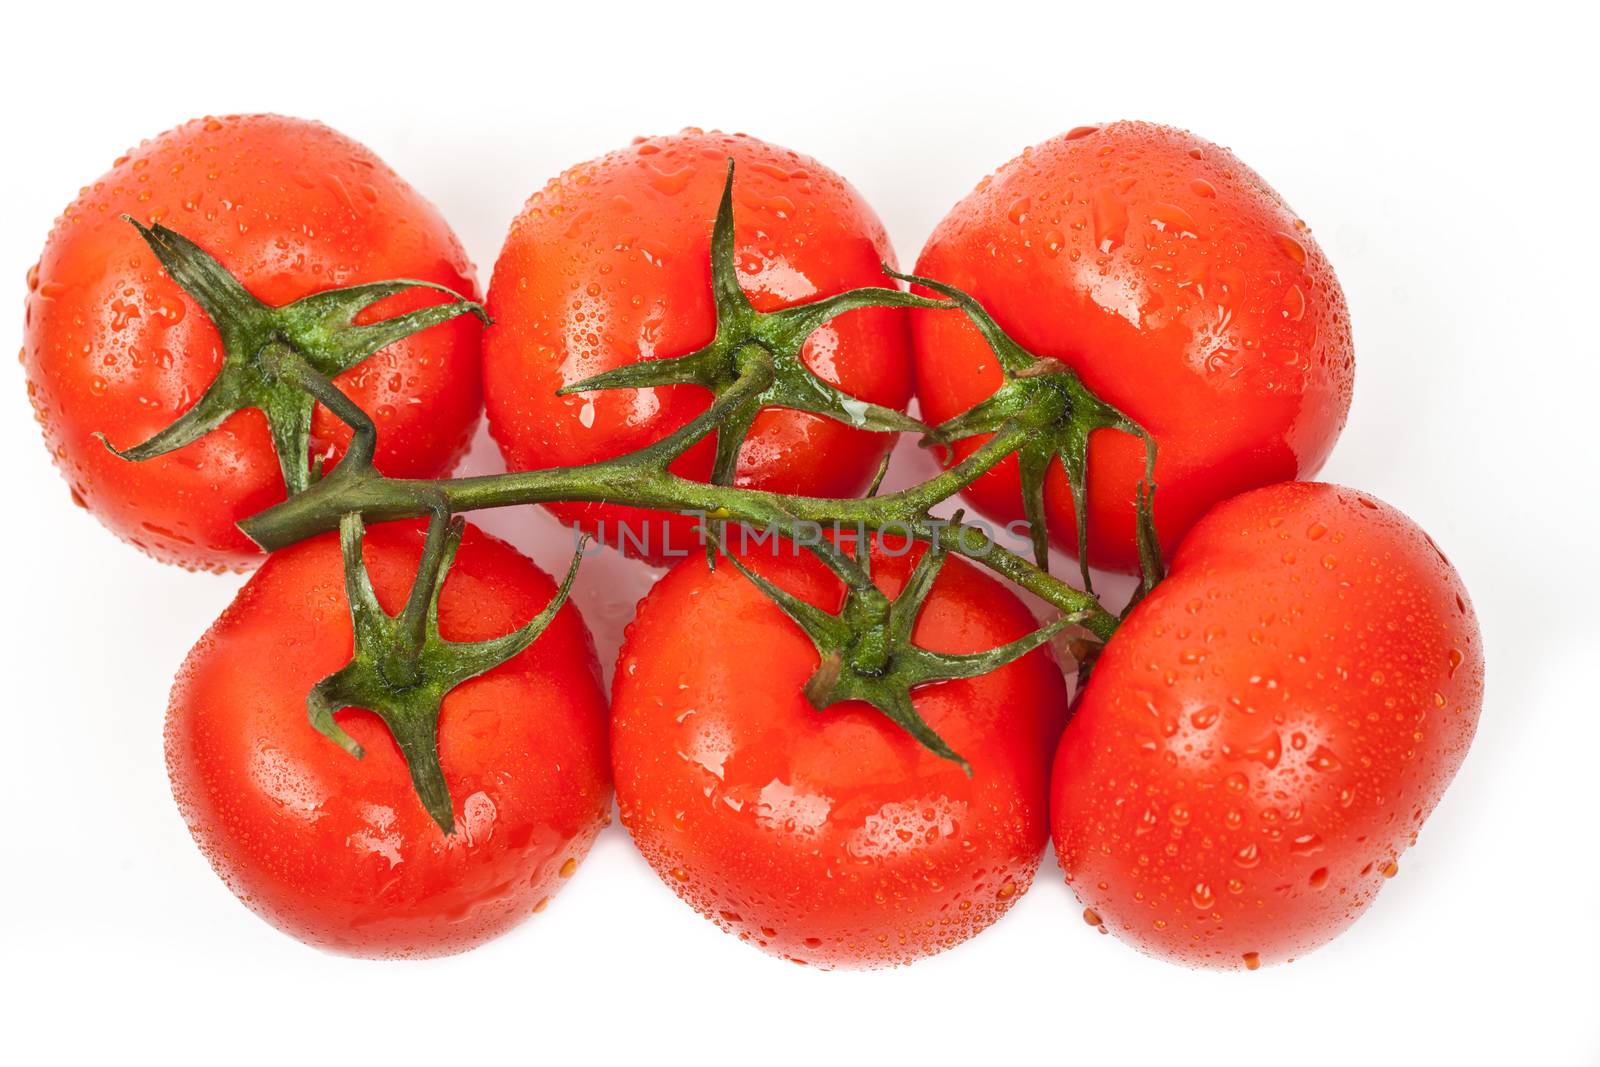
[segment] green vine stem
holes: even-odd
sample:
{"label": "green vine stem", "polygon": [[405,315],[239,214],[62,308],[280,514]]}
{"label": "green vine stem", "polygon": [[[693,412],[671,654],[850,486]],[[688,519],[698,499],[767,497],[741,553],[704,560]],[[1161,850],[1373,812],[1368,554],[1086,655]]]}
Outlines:
{"label": "green vine stem", "polygon": [[[269,552],[339,526],[342,516],[354,511],[373,521],[416,517],[440,510],[449,513],[560,501],[611,501],[756,525],[791,539],[805,539],[816,526],[862,529],[943,544],[950,551],[980,563],[1080,621],[1098,640],[1108,640],[1119,620],[1091,594],[1075,588],[1000,545],[979,527],[936,519],[930,509],[960,491],[1027,441],[1028,430],[1019,424],[1004,427],[965,460],[922,483],[894,493],[857,499],[794,496],[697,482],[672,474],[666,466],[718,424],[726,408],[735,408],[767,387],[771,375],[769,354],[755,345],[745,350],[741,378],[696,419],[658,443],[625,456],[580,466],[431,481],[385,477],[361,460],[371,446],[353,447],[331,473],[299,494],[240,523],[241,530]],[[370,420],[351,403],[338,404],[337,388],[304,363],[294,373],[305,388],[355,428],[357,438],[370,439],[374,431]]]}
{"label": "green vine stem", "polygon": [[[372,419],[334,384],[334,376],[401,337],[482,308],[463,298],[363,327],[356,315],[381,298],[425,283],[398,281],[319,293],[278,309],[257,302],[216,260],[181,235],[161,227],[139,228],[169,273],[219,326],[227,353],[218,379],[194,407],[149,441],[117,454],[136,461],[184,446],[243,406],[267,412],[290,496],[239,525],[254,542],[271,552],[327,530],[340,530],[356,646],[352,661],[311,691],[307,707],[313,726],[356,756],[361,753],[332,717],[341,706],[362,706],[378,712],[405,753],[419,797],[446,834],[454,822],[434,739],[440,701],[454,685],[514,655],[538,636],[570,590],[577,561],[547,611],[516,632],[478,645],[454,645],[437,633],[437,597],[468,511],[554,502],[607,502],[697,515],[713,566],[728,523],[742,523],[811,551],[845,581],[850,592],[838,617],[817,612],[761,581],[730,553],[728,557],[807,631],[823,660],[805,695],[820,709],[842,700],[867,700],[932,751],[967,766],[917,715],[910,696],[916,686],[984,673],[1032,650],[1068,625],[1077,624],[1103,643],[1120,623],[1087,586],[1082,591],[1047,573],[1043,499],[1044,470],[1055,461],[1066,467],[1077,506],[1080,558],[1086,543],[1084,492],[1090,436],[1103,428],[1137,435],[1146,442],[1146,475],[1137,497],[1143,595],[1160,577],[1161,558],[1151,516],[1156,445],[1145,429],[1094,395],[1066,365],[1028,353],[969,295],[934,279],[884,272],[941,294],[939,300],[888,287],[864,287],[768,313],[755,311],[740,289],[734,262],[731,160],[712,235],[711,280],[717,323],[712,343],[685,356],[629,364],[567,388],[565,392],[694,383],[713,394],[708,409],[665,438],[631,454],[579,466],[435,480],[387,478],[372,465],[378,431]],[[799,357],[812,331],[837,315],[868,307],[909,307],[966,313],[998,356],[1006,381],[994,397],[937,428],[860,400],[815,376]],[[738,447],[761,409],[797,409],[877,432],[918,432],[926,445],[985,434],[989,437],[964,459],[925,481],[897,492],[877,496],[887,457],[866,497],[841,499],[772,493],[733,485]],[[1060,610],[1061,617],[1020,640],[970,657],[937,656],[910,643],[911,626],[937,572],[949,554],[964,555]],[[1034,560],[999,545],[981,526],[934,517],[933,510],[1012,455],[1022,466]],[[425,554],[406,609],[392,618],[378,607],[359,557],[363,522],[430,517]],[[864,547],[869,533],[928,544],[903,597],[891,602],[873,586]],[[352,440],[332,470],[306,462],[306,432],[317,402],[352,428]],[[709,483],[685,479],[668,469],[689,448],[715,434],[718,455]],[[857,537],[857,555],[847,557],[825,534]],[[1096,646],[1085,641],[1079,664],[1091,663]]]}

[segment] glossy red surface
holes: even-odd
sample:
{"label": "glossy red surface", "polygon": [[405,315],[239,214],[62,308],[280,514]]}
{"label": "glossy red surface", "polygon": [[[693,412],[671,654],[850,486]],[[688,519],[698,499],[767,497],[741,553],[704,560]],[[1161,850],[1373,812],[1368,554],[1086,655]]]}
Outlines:
{"label": "glossy red surface", "polygon": [[1250,492],[1219,506],[1194,527],[1176,554],[1170,575],[1130,616],[1106,647],[1063,738],[1053,772],[1052,823],[1056,848],[1069,882],[1097,922],[1148,953],[1199,967],[1250,968],[1299,956],[1335,937],[1366,910],[1461,764],[1475,731],[1483,695],[1483,652],[1478,626],[1460,578],[1427,536],[1400,512],[1355,491],[1325,484],[1287,483]]}

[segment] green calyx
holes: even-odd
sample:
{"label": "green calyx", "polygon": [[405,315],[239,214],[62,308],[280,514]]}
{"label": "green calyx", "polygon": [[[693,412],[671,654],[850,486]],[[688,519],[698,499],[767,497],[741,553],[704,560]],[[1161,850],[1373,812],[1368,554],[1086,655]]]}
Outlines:
{"label": "green calyx", "polygon": [[995,354],[1004,378],[998,390],[979,404],[939,425],[924,443],[944,443],[1017,425],[1026,430],[1026,440],[1016,451],[1022,488],[1024,512],[1037,565],[1048,570],[1048,530],[1044,505],[1045,483],[1051,464],[1059,460],[1068,482],[1074,506],[1080,575],[1086,590],[1092,590],[1088,559],[1087,466],[1090,436],[1097,430],[1113,429],[1139,437],[1145,443],[1145,475],[1137,494],[1141,569],[1145,577],[1140,596],[1160,579],[1161,559],[1155,536],[1152,511],[1156,441],[1146,429],[1089,390],[1075,371],[1057,359],[1035,356],[1006,333],[976,299],[956,287],[931,279],[884,269],[894,277],[939,292],[964,310]]}
{"label": "green calyx", "polygon": [[[248,408],[260,409],[267,421],[288,494],[301,492],[314,480],[309,455],[313,399],[303,388],[276,372],[276,362],[286,350],[297,355],[323,376],[334,377],[396,341],[469,312],[487,324],[488,317],[482,306],[434,283],[403,279],[351,286],[317,293],[280,307],[268,306],[249,293],[218,261],[182,235],[159,224],[148,226],[128,217],[168,273],[200,305],[222,336],[223,360],[219,374],[195,404],[170,425],[140,444],[119,450],[100,434],[101,441],[118,456],[135,461],[153,458],[182,448],[213,430],[236,411]],[[355,319],[368,308],[393,295],[418,288],[447,294],[452,300],[372,323],[357,325]]]}
{"label": "green calyx", "polygon": [[345,707],[362,707],[378,715],[396,741],[408,765],[416,793],[432,818],[447,836],[454,830],[453,804],[441,769],[437,743],[438,720],[444,696],[459,684],[504,663],[525,649],[546,629],[568,597],[584,553],[581,543],[561,586],[548,605],[525,625],[503,636],[479,642],[452,642],[439,635],[439,595],[464,531],[464,520],[437,513],[430,520],[418,573],[403,609],[392,617],[379,604],[362,557],[363,523],[358,513],[348,513],[340,523],[340,543],[354,638],[354,654],[349,664],[319,682],[306,698],[311,726],[357,758],[363,758],[363,748],[336,722],[335,713]]}
{"label": "green calyx", "polygon": [[[911,642],[915,623],[949,552],[940,534],[917,561],[901,593],[892,600],[873,583],[867,537],[857,531],[853,557],[827,541],[807,545],[845,584],[844,599],[836,615],[822,610],[755,573],[729,552],[725,557],[808,635],[822,662],[804,687],[804,695],[818,712],[844,701],[869,703],[935,755],[957,763],[970,778],[973,768],[917,713],[911,691],[924,685],[979,676],[994,671],[1039,647],[1068,625],[1082,620],[1079,614],[1067,614],[1019,639],[984,652],[969,654],[934,653]],[[961,535],[959,511],[948,529]]]}
{"label": "green calyx", "polygon": [[818,378],[799,357],[809,335],[833,318],[850,311],[875,307],[947,308],[949,302],[926,299],[893,288],[864,287],[771,312],[756,311],[739,283],[735,252],[733,209],[734,162],[730,159],[712,234],[710,259],[716,333],[709,345],[687,355],[628,364],[560,389],[561,395],[613,389],[684,385],[697,385],[720,397],[740,380],[756,346],[771,356],[772,379],[766,388],[729,411],[718,424],[711,484],[733,485],[739,451],[758,413],[765,408],[782,408],[813,413],[858,429],[882,432],[931,432],[927,426],[893,409],[863,401]]}

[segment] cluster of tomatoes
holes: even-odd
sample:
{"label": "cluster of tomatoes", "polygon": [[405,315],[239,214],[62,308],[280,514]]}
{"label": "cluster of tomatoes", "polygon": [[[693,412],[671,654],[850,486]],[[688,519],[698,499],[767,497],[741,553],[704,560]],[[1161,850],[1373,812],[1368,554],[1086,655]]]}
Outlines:
{"label": "cluster of tomatoes", "polygon": [[[262,558],[234,524],[286,494],[267,419],[247,407],[179,449],[133,464],[102,447],[145,442],[193,406],[220,370],[223,338],[122,216],[182,232],[269,306],[340,286],[405,277],[478,297],[472,266],[439,213],[369,151],[325,126],[277,116],[196,120],[139,146],[67,207],[29,279],[24,360],[36,416],[75,499],[117,534],[160,559],[196,569],[259,568],[178,673],[166,744],[174,793],[196,839],[232,891],[271,923],[313,945],[366,956],[421,956],[464,950],[542,910],[609,819],[614,791],[623,823],[663,881],[714,923],[775,955],[824,967],[905,963],[973,937],[1028,889],[1049,838],[1089,922],[1153,954],[1194,965],[1247,968],[1293,958],[1331,939],[1367,907],[1466,755],[1482,702],[1482,644],[1461,580],[1427,535],[1392,508],[1356,491],[1309,482],[1343,427],[1354,378],[1349,318],[1329,262],[1281,198],[1230,153],[1181,131],[1132,121],[1075,130],[1026,151],[986,179],[934,230],[915,271],[968,292],[1028,351],[1062,362],[1158,441],[1154,520],[1170,571],[1105,644],[1075,701],[1048,646],[986,674],[918,688],[915,710],[971,767],[942,759],[865,703],[815,710],[802,694],[818,651],[750,575],[831,612],[845,595],[839,578],[810,554],[758,549],[721,568],[696,553],[675,563],[637,607],[607,696],[588,630],[570,603],[525,652],[448,692],[437,725],[437,750],[456,816],[446,835],[418,802],[402,750],[370,711],[346,707],[336,719],[366,753],[357,761],[307,722],[307,691],[351,659],[352,631],[338,536],[327,533]],[[881,223],[849,184],[813,159],[746,137],[694,131],[646,140],[567,171],[534,194],[509,230],[486,299],[491,326],[462,316],[401,339],[340,374],[335,384],[377,424],[376,468],[390,477],[437,478],[453,469],[484,410],[511,470],[585,464],[647,447],[707,409],[707,391],[689,384],[562,394],[563,388],[631,362],[685,355],[713,339],[710,238],[729,159],[736,165],[735,240],[739,284],[757,311],[878,284],[895,258]],[[814,375],[859,399],[942,423],[978,405],[1003,383],[995,353],[967,316],[887,306],[845,314],[815,331],[801,355]],[[825,498],[862,495],[894,439],[803,411],[772,408],[758,414],[738,454],[738,486]],[[522,626],[556,596],[553,580],[509,546],[468,527],[438,598],[438,631],[453,642],[491,639]],[[998,580],[955,558],[938,573],[912,636],[934,653],[979,653],[1032,631],[1033,614]],[[1089,560],[1110,570],[1135,568],[1143,444],[1125,434],[1095,433],[1086,463]],[[659,565],[658,546],[693,544],[692,520],[610,501],[548,505],[562,520],[614,538]],[[426,535],[420,522],[372,524],[364,564],[384,610],[398,612],[415,582]],[[968,504],[997,523],[1021,519],[1024,472],[1013,456],[969,486]],[[1044,519],[1060,548],[1077,551],[1075,499],[1058,462],[1046,473]],[[328,464],[349,444],[349,429],[319,405],[310,421],[311,454]],[[891,597],[905,586],[920,553],[876,551],[871,577]],[[438,292],[408,289],[362,313],[371,322],[440,301]],[[703,481],[714,462],[710,438],[677,459],[674,472]],[[957,463],[986,439],[975,434],[944,458]]]}

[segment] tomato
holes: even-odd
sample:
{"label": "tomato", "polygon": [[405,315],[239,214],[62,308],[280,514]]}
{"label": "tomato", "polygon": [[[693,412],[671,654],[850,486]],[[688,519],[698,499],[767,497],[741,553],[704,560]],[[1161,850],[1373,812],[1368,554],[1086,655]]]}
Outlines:
{"label": "tomato", "polygon": [[[124,214],[175,228],[219,260],[258,299],[277,306],[328,288],[399,278],[426,280],[475,297],[472,265],[435,209],[369,150],[321,124],[274,115],[194,120],[138,146],[80,194],[58,219],[37,266],[29,273],[24,353],[29,394],[48,446],[77,500],[114,532],[160,560],[203,569],[247,568],[259,562],[260,552],[233,524],[284,498],[285,489],[264,416],[255,409],[239,411],[206,437],[166,455],[133,464],[112,454],[92,436],[97,430],[122,449],[145,441],[191,407],[217,375],[222,353],[218,331],[189,295],[168,276]],[[376,466],[393,476],[436,477],[449,472],[469,444],[481,403],[478,324],[460,318],[407,337],[339,376],[339,385],[379,426]],[[349,437],[348,428],[319,407],[312,424],[312,455],[335,458]],[[366,322],[442,301],[439,293],[414,291],[391,297],[362,316]]]}
{"label": "tomato", "polygon": [[[1313,473],[1322,465],[1346,419],[1353,379],[1351,335],[1345,301],[1331,267],[1306,227],[1277,193],[1229,152],[1183,131],[1141,122],[1078,129],[1026,151],[985,180],[941,221],[919,257],[916,273],[954,285],[979,299],[1012,337],[1037,356],[1057,358],[1076,370],[1090,389],[1152,433],[1159,443],[1154,506],[1158,535],[1168,552],[1210,506],[1243,490]],[[918,395],[924,419],[937,424],[972,407],[1001,385],[1001,372],[988,346],[964,316],[919,311],[912,316]],[[1132,572],[1137,566],[1134,500],[1144,469],[1143,444],[1126,433],[1099,431],[1092,436],[1087,472],[1089,560],[1097,566]],[[1002,524],[1023,518],[1018,465],[1011,457],[972,486],[966,495],[977,509]],[[1076,555],[1075,515],[1064,472],[1057,462],[1045,481],[1047,526],[1054,544]],[[969,455],[985,438],[961,441],[954,458]]]}
{"label": "tomato", "polygon": [[[613,685],[612,753],[621,817],[642,853],[666,884],[715,924],[777,956],[826,968],[902,964],[962,942],[998,919],[1030,885],[1045,841],[1049,753],[1065,716],[1065,684],[1046,650],[1036,650],[986,676],[917,688],[914,708],[947,743],[971,762],[972,776],[930,752],[868,704],[848,701],[817,712],[801,692],[820,660],[808,636],[726,560],[713,572],[696,556],[680,563],[651,590],[626,634]],[[965,561],[951,559],[938,576],[913,632],[914,643],[936,652],[976,652],[997,646],[1033,630],[1033,618],[1015,595]],[[838,610],[844,585],[808,553],[796,559],[785,545],[774,555],[754,550],[739,557],[756,573],[827,611]],[[874,579],[887,595],[897,596],[921,551],[894,556],[874,552]]]}
{"label": "tomato", "polygon": [[[859,287],[890,285],[879,266],[894,256],[881,222],[851,186],[817,161],[749,137],[690,129],[674,136],[638,140],[625,149],[572,168],[534,194],[513,224],[493,274],[488,304],[494,324],[484,336],[484,376],[489,427],[511,469],[534,469],[590,462],[637,450],[678,428],[709,406],[710,393],[694,384],[594,391],[558,397],[556,390],[631,362],[687,355],[713,340],[716,322],[710,286],[710,237],[730,157],[736,164],[734,191],[735,253],[741,287],[758,311],[770,311]],[[739,454],[736,484],[781,492],[854,497],[864,490],[893,439],[804,412],[769,407],[758,416]],[[903,311],[873,308],[844,315],[816,330],[800,355],[819,378],[864,401],[903,410],[911,395],[909,340]],[[696,544],[693,519],[611,504],[548,504],[555,515],[658,565],[680,558]],[[708,438],[674,463],[673,471],[704,482],[712,470],[713,442]]]}
{"label": "tomato", "polygon": [[1059,858],[1090,919],[1151,954],[1193,965],[1239,968],[1292,959],[1334,938],[1368,907],[1460,765],[1475,731],[1483,690],[1482,644],[1461,579],[1428,537],[1398,511],[1357,492],[1326,484],[1286,483],[1249,492],[1218,507],[1193,528],[1176,553],[1170,575],[1133,611],[1105,648],[1058,749],[1052,789],[1052,827]]}
{"label": "tomato", "polygon": [[[439,722],[439,755],[454,807],[456,831],[446,838],[420,804],[398,745],[370,711],[346,708],[335,717],[367,752],[359,761],[316,731],[308,721],[305,698],[314,685],[350,660],[352,637],[337,537],[330,533],[271,555],[191,653],[173,691],[167,727],[167,753],[174,794],[196,840],[223,880],[252,909],[281,930],[325,950],[374,957],[429,956],[461,951],[498,935],[538,910],[571,873],[610,814],[605,705],[593,644],[575,608],[566,604],[532,645],[503,665],[459,685],[445,696]],[[440,595],[440,628],[448,640],[481,641],[513,631],[550,602],[556,584],[517,551],[469,526]],[[363,552],[380,604],[393,614],[405,603],[421,553],[424,535],[416,523],[370,527]]]}

